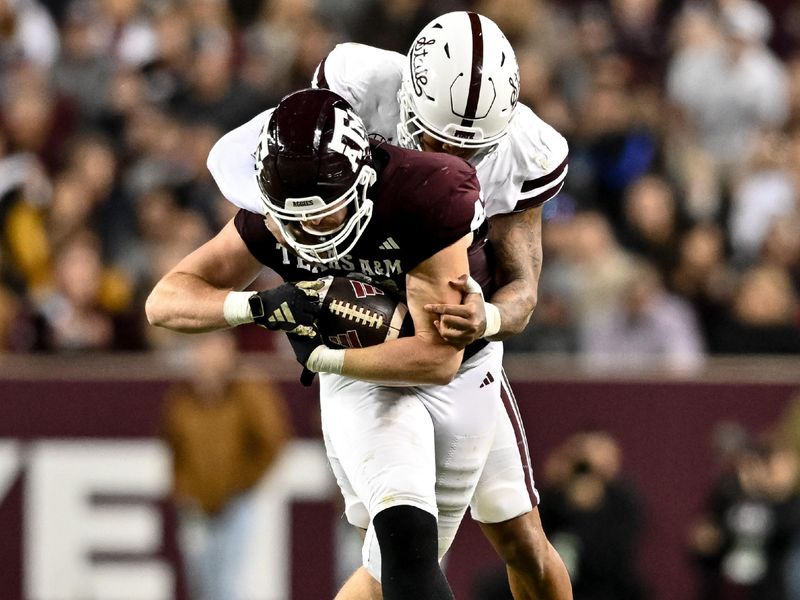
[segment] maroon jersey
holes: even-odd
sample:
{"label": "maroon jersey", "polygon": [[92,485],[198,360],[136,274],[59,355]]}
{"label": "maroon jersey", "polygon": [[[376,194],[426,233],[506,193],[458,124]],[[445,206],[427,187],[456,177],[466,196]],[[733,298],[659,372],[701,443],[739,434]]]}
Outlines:
{"label": "maroon jersey", "polygon": [[378,178],[367,194],[374,204],[372,218],[353,250],[336,262],[324,265],[308,263],[280,244],[267,228],[263,215],[241,210],[235,216],[235,226],[252,255],[265,265],[273,269],[286,281],[299,281],[331,275],[363,274],[377,281],[392,280],[400,291],[405,291],[405,275],[419,264],[471,232],[476,235],[469,252],[470,270],[488,295],[492,282],[485,245],[485,224],[482,201],[474,168],[461,159],[444,154],[430,153],[408,150],[382,143],[372,143],[372,152],[378,171]]}

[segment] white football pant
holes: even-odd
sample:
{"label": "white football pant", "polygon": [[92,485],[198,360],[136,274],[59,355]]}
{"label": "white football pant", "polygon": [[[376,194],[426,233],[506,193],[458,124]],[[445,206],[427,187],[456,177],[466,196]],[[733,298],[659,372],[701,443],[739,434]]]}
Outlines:
{"label": "white football pant", "polygon": [[330,463],[345,500],[345,512],[350,523],[367,531],[362,554],[364,564],[372,576],[380,581],[380,556],[378,544],[371,526],[371,519],[382,510],[397,505],[415,506],[437,517],[440,559],[448,549],[474,492],[495,439],[496,423],[501,412],[502,344],[494,342],[466,361],[450,384],[407,387],[390,387],[329,374],[321,375],[321,411],[323,435]]}

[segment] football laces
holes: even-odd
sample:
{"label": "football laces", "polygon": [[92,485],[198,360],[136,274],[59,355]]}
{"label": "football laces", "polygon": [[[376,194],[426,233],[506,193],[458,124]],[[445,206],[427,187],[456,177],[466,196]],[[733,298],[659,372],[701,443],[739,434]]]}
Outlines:
{"label": "football laces", "polygon": [[363,307],[353,305],[348,302],[344,302],[337,300],[331,300],[329,307],[330,312],[335,315],[354,322],[357,324],[363,324],[372,328],[379,329],[383,326],[384,318],[382,314],[370,310]]}

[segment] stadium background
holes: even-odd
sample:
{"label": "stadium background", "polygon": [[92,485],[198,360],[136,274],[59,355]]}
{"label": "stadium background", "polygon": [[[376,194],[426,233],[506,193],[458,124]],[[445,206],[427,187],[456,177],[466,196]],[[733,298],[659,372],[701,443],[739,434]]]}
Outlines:
{"label": "stadium background", "polygon": [[[693,598],[697,580],[687,546],[689,531],[720,472],[711,440],[720,421],[738,423],[753,436],[780,426],[800,385],[800,213],[797,176],[800,171],[800,9],[788,0],[696,2],[636,0],[546,2],[542,0],[447,1],[311,0],[175,0],[0,0],[0,526],[0,598],[50,600],[86,598],[149,600],[183,594],[168,493],[168,456],[158,440],[160,405],[166,384],[185,375],[188,338],[152,330],[143,321],[143,298],[162,273],[219,227],[232,214],[203,167],[208,150],[221,133],[308,83],[317,63],[337,42],[358,41],[404,52],[414,35],[433,15],[469,7],[494,18],[509,37],[521,63],[521,99],[569,138],[570,172],[564,191],[545,208],[545,266],[534,323],[508,346],[510,369],[525,419],[537,474],[556,447],[579,429],[605,429],[619,441],[625,473],[643,500],[644,524],[635,554],[652,599]],[[249,366],[281,383],[298,436],[264,486],[264,529],[249,577],[255,600],[328,597],[334,586],[337,506],[320,447],[313,395],[294,383],[291,356],[279,337],[244,327],[239,336]],[[472,524],[465,525],[447,567],[459,598],[470,598],[477,576],[499,567]]]}

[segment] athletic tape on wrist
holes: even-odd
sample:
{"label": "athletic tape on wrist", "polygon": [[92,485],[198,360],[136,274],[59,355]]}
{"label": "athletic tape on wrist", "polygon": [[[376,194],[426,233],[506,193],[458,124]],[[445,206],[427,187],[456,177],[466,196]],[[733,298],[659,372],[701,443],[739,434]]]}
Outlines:
{"label": "athletic tape on wrist", "polygon": [[484,302],[484,306],[486,317],[486,325],[485,330],[482,336],[483,338],[487,338],[496,335],[499,331],[501,327],[501,317],[499,309],[496,306],[489,302]]}
{"label": "athletic tape on wrist", "polygon": [[483,292],[481,287],[479,283],[473,278],[469,276],[466,282],[466,293],[471,294],[469,293],[474,293],[479,294],[483,297]]}
{"label": "athletic tape on wrist", "polygon": [[[498,333],[501,327],[501,317],[499,309],[491,303],[484,300],[484,308],[486,319],[486,325],[485,330],[482,336],[484,338],[490,337]],[[466,292],[479,294],[484,298],[482,289],[479,283],[470,276],[467,280],[466,285]]]}
{"label": "athletic tape on wrist", "polygon": [[313,372],[320,373],[320,372],[327,373],[341,374],[343,368],[345,349],[333,349],[320,345],[312,351],[306,364],[306,368]]}
{"label": "athletic tape on wrist", "polygon": [[256,293],[251,291],[233,291],[228,293],[224,301],[223,308],[223,315],[227,323],[232,327],[247,323],[253,322],[253,318],[249,304],[249,299]]}

